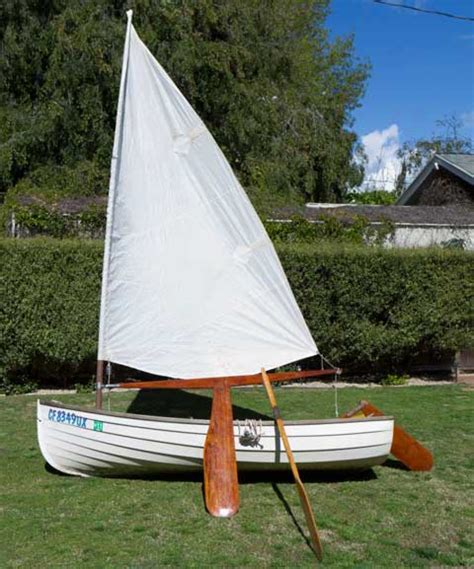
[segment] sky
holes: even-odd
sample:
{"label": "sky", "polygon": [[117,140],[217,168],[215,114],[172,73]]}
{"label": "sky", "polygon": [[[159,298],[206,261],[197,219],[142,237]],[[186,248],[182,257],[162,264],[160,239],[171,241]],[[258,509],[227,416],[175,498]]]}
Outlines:
{"label": "sky", "polygon": [[[360,137],[368,157],[366,176],[368,188],[375,182],[389,190],[393,189],[393,182],[399,170],[399,162],[396,156],[397,150],[403,142],[430,136],[444,131],[436,126],[436,121],[454,114],[463,122],[462,135],[474,138],[474,23],[378,4],[370,0],[332,0],[332,11],[327,23],[332,37],[354,34],[356,56],[371,63],[372,68],[362,106],[354,112],[356,131]],[[474,0],[386,0],[430,10],[436,10],[474,18]]]}

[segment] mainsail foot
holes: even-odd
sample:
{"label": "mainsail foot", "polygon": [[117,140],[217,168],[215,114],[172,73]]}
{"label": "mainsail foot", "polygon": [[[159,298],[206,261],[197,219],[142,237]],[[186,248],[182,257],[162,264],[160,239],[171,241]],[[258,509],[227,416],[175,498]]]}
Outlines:
{"label": "mainsail foot", "polygon": [[226,380],[221,380],[213,388],[213,399],[210,423],[204,449],[204,490],[206,507],[209,513],[215,517],[231,517],[237,513],[240,504],[234,439],[233,420],[230,386]]}

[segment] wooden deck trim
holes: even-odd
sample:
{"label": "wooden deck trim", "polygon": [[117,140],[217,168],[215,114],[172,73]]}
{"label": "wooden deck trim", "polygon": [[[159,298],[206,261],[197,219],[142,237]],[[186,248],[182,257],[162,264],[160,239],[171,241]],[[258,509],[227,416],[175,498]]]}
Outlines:
{"label": "wooden deck trim", "polygon": [[[185,418],[177,417],[167,417],[129,413],[100,410],[93,408],[62,403],[57,401],[46,400],[40,402],[41,405],[95,414],[114,417],[134,419],[148,421],[173,422],[174,423],[209,424],[209,419],[204,419]],[[370,417],[339,418],[325,419],[312,419],[285,421],[286,426],[294,425],[301,426],[313,424],[327,424],[343,422],[367,422],[393,420],[393,416],[372,416]],[[263,426],[274,426],[274,419],[261,421]],[[233,426],[237,426],[238,422],[236,419]]]}

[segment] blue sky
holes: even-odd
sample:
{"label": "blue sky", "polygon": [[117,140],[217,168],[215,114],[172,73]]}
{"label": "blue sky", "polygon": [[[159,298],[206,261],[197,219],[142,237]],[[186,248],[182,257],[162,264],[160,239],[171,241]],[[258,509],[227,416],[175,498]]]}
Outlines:
{"label": "blue sky", "polygon": [[[371,61],[372,71],[362,105],[355,113],[355,129],[364,143],[369,157],[369,175],[373,176],[383,168],[387,190],[397,168],[396,151],[403,141],[432,135],[436,130],[436,121],[454,113],[464,122],[463,135],[474,137],[474,23],[376,4],[371,0],[332,0],[332,12],[327,23],[332,36],[354,34],[356,54],[363,60]],[[387,0],[427,9],[436,10],[474,17],[474,0]]]}

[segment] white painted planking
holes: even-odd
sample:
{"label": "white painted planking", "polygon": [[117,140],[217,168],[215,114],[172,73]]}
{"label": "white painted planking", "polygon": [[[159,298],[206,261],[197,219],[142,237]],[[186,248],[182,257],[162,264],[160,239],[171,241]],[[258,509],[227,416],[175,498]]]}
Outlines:
{"label": "white painted planking", "polygon": [[[158,417],[120,414],[58,404],[38,402],[38,437],[41,450],[46,461],[59,471],[80,476],[102,476],[143,475],[202,470],[203,450],[209,421],[190,419],[173,419]],[[335,469],[368,468],[384,461],[390,452],[393,435],[393,419],[389,417],[373,418],[288,422],[287,431],[296,460],[302,469]],[[272,421],[263,421],[259,444],[253,447],[243,445],[239,437],[239,425],[234,424],[236,454],[239,470],[280,470],[288,468],[287,459]],[[61,411],[67,416],[79,416],[86,420],[85,428],[52,419]],[[99,422],[101,430],[94,430],[94,421]]]}

